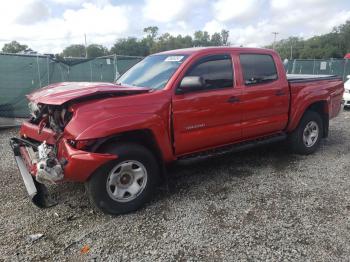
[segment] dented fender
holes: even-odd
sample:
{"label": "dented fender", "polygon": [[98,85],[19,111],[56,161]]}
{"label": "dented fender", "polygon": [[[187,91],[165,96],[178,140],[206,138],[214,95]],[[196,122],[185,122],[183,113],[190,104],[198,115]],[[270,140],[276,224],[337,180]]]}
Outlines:
{"label": "dented fender", "polygon": [[162,117],[155,114],[133,114],[131,115],[126,115],[118,116],[102,120],[88,127],[84,130],[78,133],[78,130],[74,129],[73,125],[67,126],[65,131],[73,134],[76,140],[87,140],[92,139],[109,137],[131,131],[144,130],[150,130],[159,148],[162,153],[163,160],[167,162],[175,159],[173,153],[170,141],[171,141],[169,132],[168,121],[163,120],[168,118]]}

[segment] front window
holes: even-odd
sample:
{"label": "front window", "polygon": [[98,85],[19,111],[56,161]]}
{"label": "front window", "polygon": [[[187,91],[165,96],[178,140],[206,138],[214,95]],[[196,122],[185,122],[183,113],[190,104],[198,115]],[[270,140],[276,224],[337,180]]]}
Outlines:
{"label": "front window", "polygon": [[204,89],[208,90],[213,89],[218,89],[222,88],[233,87],[233,70],[232,63],[230,55],[214,55],[208,56],[203,58],[194,65],[186,74],[186,76],[198,76],[202,77],[205,83]]}
{"label": "front window", "polygon": [[133,86],[144,87],[148,87],[154,89],[160,89],[164,88],[166,84],[174,73],[187,57],[188,56],[182,55],[152,55],[147,57],[138,63],[129,70],[118,79],[117,83],[121,85]]}

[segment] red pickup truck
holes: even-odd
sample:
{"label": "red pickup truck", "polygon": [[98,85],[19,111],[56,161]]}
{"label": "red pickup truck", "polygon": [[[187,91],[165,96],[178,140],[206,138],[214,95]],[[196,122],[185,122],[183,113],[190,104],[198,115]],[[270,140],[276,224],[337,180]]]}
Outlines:
{"label": "red pickup truck", "polygon": [[32,118],[21,125],[20,137],[10,139],[18,166],[28,192],[34,203],[39,206],[48,206],[52,204],[46,190],[45,184],[67,181],[85,182],[89,198],[94,205],[107,213],[118,214],[136,210],[149,200],[158,182],[165,174],[167,164],[180,159],[221,152],[242,150],[251,147],[287,139],[295,153],[310,154],[317,149],[320,139],[328,135],[329,120],[339,113],[344,89],[342,80],[335,76],[286,75],[281,59],[275,51],[265,49],[212,47],[208,48],[196,48],[168,51],[148,56],[120,77],[116,83],[62,83],[54,84],[28,95]]}

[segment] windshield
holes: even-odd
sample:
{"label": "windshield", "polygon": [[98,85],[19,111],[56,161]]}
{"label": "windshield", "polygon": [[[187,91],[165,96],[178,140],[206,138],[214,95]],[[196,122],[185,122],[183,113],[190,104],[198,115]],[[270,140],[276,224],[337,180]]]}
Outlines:
{"label": "windshield", "polygon": [[166,84],[170,78],[187,57],[188,56],[182,55],[153,55],[147,57],[138,63],[129,70],[124,74],[117,80],[117,84],[124,85],[136,86],[141,87],[148,87],[154,89],[162,89]]}

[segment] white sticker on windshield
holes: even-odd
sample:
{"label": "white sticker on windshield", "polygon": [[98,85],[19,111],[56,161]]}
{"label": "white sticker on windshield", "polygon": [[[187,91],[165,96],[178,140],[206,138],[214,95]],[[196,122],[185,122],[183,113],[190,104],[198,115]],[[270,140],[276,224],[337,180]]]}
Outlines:
{"label": "white sticker on windshield", "polygon": [[185,56],[169,56],[164,60],[167,62],[177,62],[181,61],[184,57]]}

